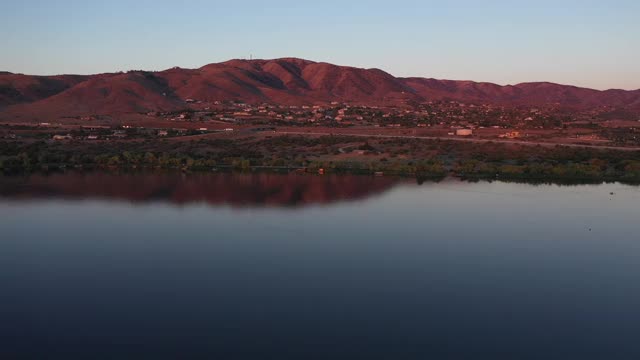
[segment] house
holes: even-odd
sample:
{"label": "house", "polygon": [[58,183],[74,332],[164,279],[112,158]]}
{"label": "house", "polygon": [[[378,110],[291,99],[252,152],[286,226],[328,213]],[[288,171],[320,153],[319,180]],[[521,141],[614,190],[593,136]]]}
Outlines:
{"label": "house", "polygon": [[74,138],[69,134],[65,135],[55,135],[53,136],[53,140],[58,141],[68,140],[72,140]]}
{"label": "house", "polygon": [[520,132],[516,131],[512,131],[514,132],[509,132],[505,134],[503,134],[498,137],[502,138],[506,138],[513,139],[518,138],[521,136]]}

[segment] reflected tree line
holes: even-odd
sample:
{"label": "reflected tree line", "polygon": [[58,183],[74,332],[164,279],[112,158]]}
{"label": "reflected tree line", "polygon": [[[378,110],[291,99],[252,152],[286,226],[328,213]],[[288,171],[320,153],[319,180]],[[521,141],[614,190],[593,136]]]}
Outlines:
{"label": "reflected tree line", "polygon": [[173,172],[124,172],[114,173],[69,171],[64,173],[42,174],[38,173],[19,176],[11,176],[0,178],[0,196],[14,200],[46,198],[81,199],[100,199],[126,201],[137,203],[145,203],[157,201],[180,205],[194,203],[205,203],[211,205],[252,206],[300,206],[360,200],[387,191],[405,180],[390,177],[380,178],[367,176],[347,175],[307,176],[295,174],[253,173],[252,174],[232,173],[207,174],[203,173],[185,174]]}

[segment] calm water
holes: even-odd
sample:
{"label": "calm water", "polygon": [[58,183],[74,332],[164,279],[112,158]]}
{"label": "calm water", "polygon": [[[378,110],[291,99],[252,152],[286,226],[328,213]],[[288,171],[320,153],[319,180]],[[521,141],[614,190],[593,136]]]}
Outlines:
{"label": "calm water", "polygon": [[386,178],[259,175],[68,175],[0,179],[0,359],[342,359],[640,359],[640,188],[617,184],[564,187],[495,183],[465,183],[452,180],[423,184]]}

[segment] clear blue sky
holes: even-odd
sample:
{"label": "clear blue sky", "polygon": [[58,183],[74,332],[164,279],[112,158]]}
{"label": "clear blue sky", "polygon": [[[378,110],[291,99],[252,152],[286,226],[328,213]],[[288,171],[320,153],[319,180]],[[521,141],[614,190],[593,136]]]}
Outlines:
{"label": "clear blue sky", "polygon": [[295,57],[361,67],[377,67],[399,76],[415,76],[497,82],[503,84],[531,81],[550,81],[602,89],[613,88],[640,89],[640,0],[475,1],[467,0],[448,1],[360,0],[286,1],[228,0],[224,1],[106,0],[102,1],[50,0],[1,0],[0,5],[0,70],[33,74],[92,73],[134,69],[159,70],[174,66],[196,67],[233,58],[257,57],[262,58]]}

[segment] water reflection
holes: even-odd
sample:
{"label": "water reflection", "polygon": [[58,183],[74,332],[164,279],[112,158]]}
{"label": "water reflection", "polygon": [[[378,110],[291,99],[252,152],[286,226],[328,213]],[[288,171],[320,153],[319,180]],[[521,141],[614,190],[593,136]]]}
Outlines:
{"label": "water reflection", "polygon": [[364,199],[387,191],[399,183],[409,181],[388,177],[380,178],[368,176],[334,175],[318,176],[291,174],[276,174],[262,173],[240,174],[225,173],[217,174],[143,173],[127,173],[123,174],[103,173],[71,173],[45,175],[37,174],[21,177],[0,177],[0,197],[19,200],[55,198],[74,199],[103,199],[143,203],[160,201],[180,205],[203,202],[212,205],[293,207]]}
{"label": "water reflection", "polygon": [[[640,273],[640,244],[637,240],[640,189],[618,184],[565,187],[449,180],[402,187],[403,180],[367,177],[271,175],[67,174],[3,179],[0,188],[0,359],[507,359],[639,359],[640,289],[635,275]],[[195,201],[236,206],[174,205]],[[313,206],[291,209],[278,206],[334,203],[330,206]]]}

